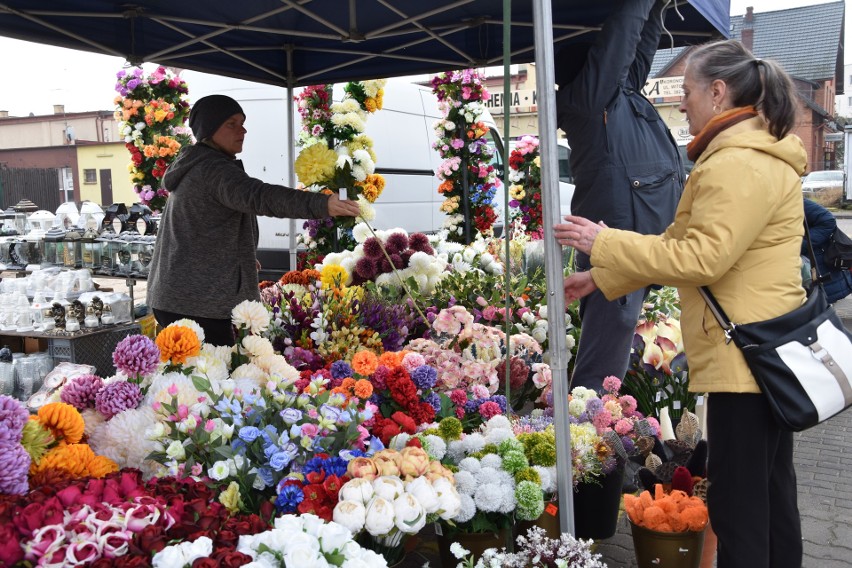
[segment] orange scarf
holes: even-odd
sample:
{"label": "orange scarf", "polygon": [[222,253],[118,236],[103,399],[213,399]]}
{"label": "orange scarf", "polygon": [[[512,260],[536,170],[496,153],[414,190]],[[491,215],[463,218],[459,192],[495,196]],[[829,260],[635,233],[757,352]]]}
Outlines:
{"label": "orange scarf", "polygon": [[712,118],[687,146],[687,157],[694,162],[698,159],[710,143],[719,133],[732,126],[747,119],[757,116],[758,112],[754,106],[739,107],[728,110],[717,115]]}

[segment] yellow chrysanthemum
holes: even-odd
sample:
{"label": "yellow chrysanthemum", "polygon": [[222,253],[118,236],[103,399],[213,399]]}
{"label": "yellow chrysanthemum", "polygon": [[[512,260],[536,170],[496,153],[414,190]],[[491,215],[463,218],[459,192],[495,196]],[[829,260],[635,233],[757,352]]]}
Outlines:
{"label": "yellow chrysanthemum", "polygon": [[200,353],[201,347],[198,337],[192,329],[184,326],[170,326],[163,329],[158,335],[156,339],[156,344],[160,349],[162,361],[169,361],[173,364],[182,364],[186,362],[187,358],[196,356]]}
{"label": "yellow chrysanthemum", "polygon": [[96,478],[101,478],[110,473],[116,472],[119,468],[116,462],[104,456],[97,455],[87,464],[88,476]]}
{"label": "yellow chrysanthemum", "polygon": [[361,186],[362,188],[362,194],[367,201],[371,202],[375,202],[379,195],[378,188],[374,185],[369,183],[365,183]]}
{"label": "yellow chrysanthemum", "polygon": [[322,268],[321,275],[321,281],[324,288],[342,288],[348,280],[348,273],[341,265],[330,264]]}
{"label": "yellow chrysanthemum", "polygon": [[50,450],[39,462],[31,464],[30,471],[30,475],[34,475],[51,469],[66,472],[72,477],[76,478],[88,475],[88,464],[96,456],[87,444],[61,444]]}
{"label": "yellow chrysanthemum", "polygon": [[378,108],[376,99],[369,97],[367,97],[364,102],[364,106],[367,111],[371,113],[375,112]]}
{"label": "yellow chrysanthemum", "polygon": [[521,185],[512,185],[509,192],[510,198],[516,200],[522,200],[525,196],[525,191]]}
{"label": "yellow chrysanthemum", "polygon": [[302,150],[296,160],[294,167],[299,180],[307,186],[323,183],[334,175],[337,158],[337,154],[334,150],[330,149],[323,143],[316,143]]}
{"label": "yellow chrysanthemum", "polygon": [[38,412],[38,419],[41,424],[50,431],[56,440],[61,440],[69,444],[74,444],[80,441],[84,433],[85,427],[85,423],[79,411],[72,405],[61,402],[56,402],[47,404],[41,407]]}

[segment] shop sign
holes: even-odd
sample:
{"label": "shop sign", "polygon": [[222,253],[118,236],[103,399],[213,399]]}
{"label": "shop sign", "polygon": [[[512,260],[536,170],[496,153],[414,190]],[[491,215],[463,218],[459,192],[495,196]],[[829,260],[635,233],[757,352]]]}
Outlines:
{"label": "shop sign", "polygon": [[652,99],[657,98],[682,97],[683,76],[677,76],[675,77],[665,77],[653,79],[648,79],[641,93],[646,97]]}
{"label": "shop sign", "polygon": [[[535,89],[523,90],[510,91],[508,102],[508,107],[530,107],[537,106],[537,98]],[[506,106],[504,98],[504,94],[502,90],[498,92],[492,92],[488,101],[484,105],[492,112],[502,112],[503,107]]]}

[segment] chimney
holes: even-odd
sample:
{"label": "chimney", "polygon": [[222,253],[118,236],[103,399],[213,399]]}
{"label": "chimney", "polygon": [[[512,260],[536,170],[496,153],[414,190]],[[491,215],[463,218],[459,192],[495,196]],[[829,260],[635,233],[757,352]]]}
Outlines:
{"label": "chimney", "polygon": [[0,110],[0,118],[8,118],[9,116],[9,111],[4,110]]}
{"label": "chimney", "polygon": [[749,6],[743,21],[743,27],[741,37],[741,41],[745,48],[751,52],[753,51],[754,33],[754,20],[753,7]]}
{"label": "chimney", "polygon": [[54,113],[55,115],[64,114],[65,114],[65,109],[64,105],[60,104],[55,104],[57,105],[53,105]]}

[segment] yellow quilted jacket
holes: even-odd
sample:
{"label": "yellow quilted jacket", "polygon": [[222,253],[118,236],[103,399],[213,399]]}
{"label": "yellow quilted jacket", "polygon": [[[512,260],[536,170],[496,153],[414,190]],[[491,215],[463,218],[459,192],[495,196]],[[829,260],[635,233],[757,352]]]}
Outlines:
{"label": "yellow quilted jacket", "polygon": [[689,367],[690,390],[696,392],[760,392],[738,348],[732,343],[726,344],[723,331],[698,293],[697,287],[707,284],[732,321],[742,323],[766,320],[788,312],[805,302],[805,294],[801,284],[800,248],[803,236],[803,202],[800,179],[808,160],[801,140],[792,134],[779,141],[770,134],[763,119],[757,116],[730,127],[712,140],[691,171],[673,222],[662,235],[644,235],[610,228],[600,232],[592,249],[592,278],[609,300],[654,283],[678,287],[682,304],[681,328]]}

